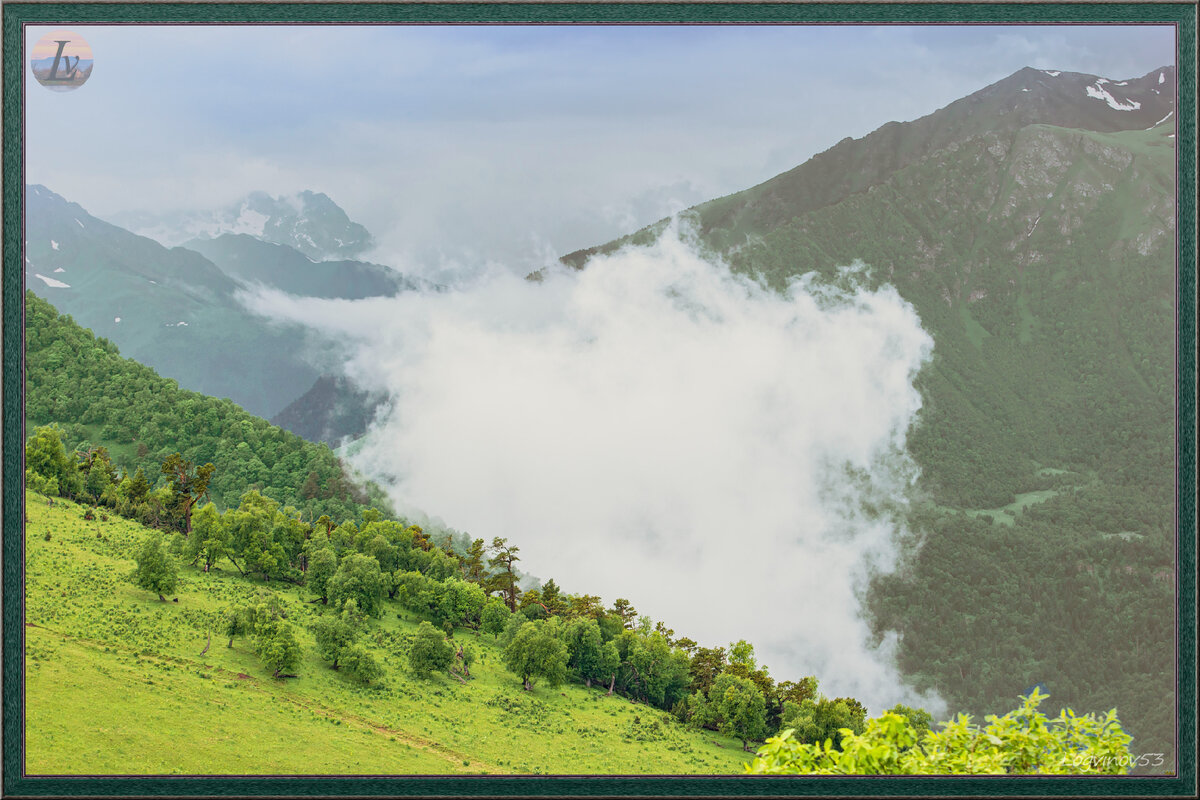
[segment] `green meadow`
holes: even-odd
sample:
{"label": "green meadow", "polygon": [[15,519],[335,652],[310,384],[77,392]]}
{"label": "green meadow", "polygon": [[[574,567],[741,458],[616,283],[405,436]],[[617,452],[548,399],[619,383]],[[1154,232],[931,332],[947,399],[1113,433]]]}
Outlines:
{"label": "green meadow", "polygon": [[[454,638],[469,641],[479,655],[466,684],[443,674],[422,681],[407,674],[406,651],[420,618],[390,601],[382,619],[371,624],[363,638],[387,673],[375,687],[351,682],[320,659],[306,626],[319,613],[302,589],[288,583],[254,581],[217,568],[208,574],[182,565],[178,589],[164,602],[130,582],[137,548],[150,530],[116,515],[84,521],[82,505],[27,493],[25,647],[26,769],[29,774],[738,774],[749,757],[737,740],[683,726],[666,712],[575,684],[524,691],[487,636],[459,627]],[[243,637],[230,641],[220,633],[220,612],[268,590],[282,599],[305,653],[295,678],[273,679]]]}

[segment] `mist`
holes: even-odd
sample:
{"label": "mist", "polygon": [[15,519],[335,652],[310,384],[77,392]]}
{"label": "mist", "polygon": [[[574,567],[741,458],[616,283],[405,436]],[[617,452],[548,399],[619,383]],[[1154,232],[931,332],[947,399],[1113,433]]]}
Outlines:
{"label": "mist", "polygon": [[320,301],[261,291],[246,300],[258,313],[307,324],[344,343],[346,374],[365,388],[385,390],[391,399],[353,458],[355,466],[384,485],[400,511],[420,509],[477,538],[506,537],[520,547],[520,567],[573,593],[628,598],[641,613],[709,647],[747,639],[778,681],[815,674],[827,696],[854,696],[874,715],[901,701],[943,712],[939,698],[918,696],[900,681],[888,644],[873,649],[859,601],[871,573],[895,568],[904,507],[918,471],[905,449],[905,436],[921,405],[912,381],[931,355],[933,344],[913,309],[889,285],[868,289],[863,265],[845,267],[833,283],[805,275],[781,294],[739,275],[698,248],[686,227],[675,221],[655,244],[596,257],[580,272],[551,268],[542,282],[525,281],[500,265],[452,291],[356,301]]}

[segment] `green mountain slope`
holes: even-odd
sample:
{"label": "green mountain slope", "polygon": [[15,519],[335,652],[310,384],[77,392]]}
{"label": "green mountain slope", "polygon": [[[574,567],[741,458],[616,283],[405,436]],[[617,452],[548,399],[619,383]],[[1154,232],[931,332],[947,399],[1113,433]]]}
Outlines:
{"label": "green mountain slope", "polygon": [[126,354],[191,388],[217,397],[229,397],[253,412],[269,417],[311,387],[319,373],[301,357],[307,342],[301,329],[281,326],[252,315],[233,298],[239,284],[197,253],[180,248],[169,249],[91,216],[81,207],[38,185],[26,188],[26,286],[87,327],[117,343]]}

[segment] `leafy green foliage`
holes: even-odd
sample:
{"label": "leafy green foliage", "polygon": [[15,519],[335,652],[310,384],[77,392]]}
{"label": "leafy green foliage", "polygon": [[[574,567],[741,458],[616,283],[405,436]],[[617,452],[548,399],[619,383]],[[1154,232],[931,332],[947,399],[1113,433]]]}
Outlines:
{"label": "leafy green foliage", "polygon": [[425,678],[435,672],[447,671],[454,659],[454,650],[446,641],[444,635],[427,622],[422,622],[415,635],[408,653],[408,659],[410,670],[415,677]]}
{"label": "leafy green foliage", "polygon": [[494,640],[498,638],[499,634],[504,631],[512,614],[502,600],[494,598],[488,598],[481,613],[481,624],[480,628],[483,633],[492,633]]}
{"label": "leafy green foliage", "polygon": [[544,623],[526,622],[520,628],[504,650],[504,662],[507,668],[519,676],[525,689],[532,690],[536,678],[544,678],[550,686],[559,686],[567,676],[568,648],[548,630]]}
{"label": "leafy green foliage", "polygon": [[26,445],[25,460],[27,471],[42,479],[41,488],[46,489],[49,481],[53,481],[58,490],[53,493],[72,497],[82,489],[82,484],[75,466],[68,457],[62,441],[61,433],[57,426],[49,425],[36,428]]}
{"label": "leafy green foliage", "polygon": [[806,699],[797,704],[789,701],[785,702],[780,724],[786,728],[793,729],[797,740],[804,743],[819,743],[830,739],[835,747],[840,747],[841,730],[849,730],[855,733],[862,733],[866,722],[866,712],[862,705],[849,698],[839,698],[833,699],[823,697],[816,699]]}
{"label": "leafy green foliage", "polygon": [[1114,710],[1103,716],[1075,715],[1069,708],[1050,720],[1037,708],[1046,696],[1035,691],[1023,699],[1021,707],[1000,717],[989,715],[985,728],[972,724],[965,714],[943,725],[942,731],[919,734],[906,716],[889,712],[866,722],[864,731],[843,730],[840,750],[827,740],[823,743],[800,743],[790,730],[769,739],[745,772],[756,774],[1019,774],[1121,774],[1134,764],[1127,747],[1132,738],[1123,731]]}
{"label": "leafy green foliage", "polygon": [[326,544],[315,549],[308,558],[308,568],[306,574],[306,585],[311,592],[327,603],[328,583],[338,569],[338,558],[331,548]]}
{"label": "leafy green foliage", "polygon": [[341,607],[346,601],[353,600],[364,614],[378,618],[382,612],[382,604],[385,591],[385,581],[375,558],[359,553],[352,553],[344,558],[333,576],[328,580],[327,591],[329,600],[335,607]]}
{"label": "leafy green foliage", "polygon": [[137,568],[134,574],[134,580],[137,586],[158,595],[163,600],[163,595],[174,591],[178,582],[178,569],[174,561],[166,552],[163,546],[161,535],[154,533],[147,536],[137,558]]}
{"label": "leafy green foliage", "polygon": [[701,724],[715,724],[716,728],[727,735],[740,739],[745,750],[751,740],[761,740],[767,733],[766,701],[761,691],[752,681],[725,672],[718,677],[707,694],[706,702],[701,704],[702,711],[697,721]]}

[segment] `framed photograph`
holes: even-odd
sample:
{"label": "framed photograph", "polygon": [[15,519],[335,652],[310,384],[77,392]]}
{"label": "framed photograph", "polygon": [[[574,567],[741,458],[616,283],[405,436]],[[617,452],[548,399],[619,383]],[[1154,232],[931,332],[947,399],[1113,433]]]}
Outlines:
{"label": "framed photograph", "polygon": [[3,783],[5,796],[404,796],[1195,795],[1195,85],[1196,6],[1182,3],[12,3],[3,5]]}

